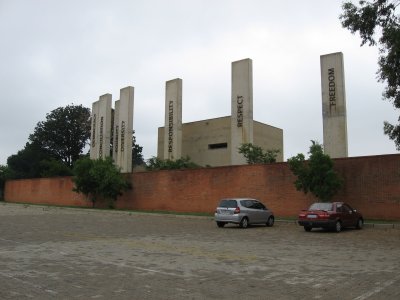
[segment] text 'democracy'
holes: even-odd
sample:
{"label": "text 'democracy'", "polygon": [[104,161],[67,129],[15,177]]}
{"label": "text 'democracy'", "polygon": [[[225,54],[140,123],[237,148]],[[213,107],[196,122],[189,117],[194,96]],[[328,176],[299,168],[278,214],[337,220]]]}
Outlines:
{"label": "text 'democracy'", "polygon": [[173,149],[173,101],[169,101],[168,121],[168,152],[170,152],[171,153]]}
{"label": "text 'democracy'", "polygon": [[243,125],[243,105],[244,97],[242,96],[237,96],[237,127],[242,127]]}
{"label": "text 'democracy'", "polygon": [[328,79],[329,99],[329,103],[330,107],[335,106],[336,106],[336,89],[335,76],[335,72],[334,68],[329,68],[328,71]]}

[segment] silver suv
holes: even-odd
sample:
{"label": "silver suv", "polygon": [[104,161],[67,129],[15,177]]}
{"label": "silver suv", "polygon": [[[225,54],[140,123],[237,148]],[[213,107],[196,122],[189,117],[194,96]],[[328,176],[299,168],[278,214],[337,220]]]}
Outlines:
{"label": "silver suv", "polygon": [[247,228],[251,224],[266,224],[266,226],[273,226],[274,222],[274,216],[272,212],[265,205],[259,201],[255,199],[247,198],[232,198],[230,199],[222,199],[219,204],[215,211],[215,220],[218,227],[224,227],[226,223],[231,223],[238,224],[242,228]]}

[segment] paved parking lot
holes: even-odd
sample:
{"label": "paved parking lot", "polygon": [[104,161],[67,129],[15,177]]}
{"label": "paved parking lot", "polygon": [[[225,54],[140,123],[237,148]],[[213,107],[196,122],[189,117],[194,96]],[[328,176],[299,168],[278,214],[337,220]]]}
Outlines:
{"label": "paved parking lot", "polygon": [[366,228],[360,231],[347,229],[339,234],[315,230],[309,234],[295,224],[276,223],[274,227],[254,227],[244,230],[234,226],[218,229],[210,217],[187,217],[82,209],[56,208],[0,203],[0,299],[358,299],[400,299],[400,229]]}

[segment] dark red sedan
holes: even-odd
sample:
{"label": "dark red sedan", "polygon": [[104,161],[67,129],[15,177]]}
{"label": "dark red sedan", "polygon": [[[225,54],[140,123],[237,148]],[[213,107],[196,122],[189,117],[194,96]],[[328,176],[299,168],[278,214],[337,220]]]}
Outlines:
{"label": "dark red sedan", "polygon": [[330,229],[339,232],[345,227],[354,227],[360,230],[363,226],[364,220],[361,214],[347,204],[342,202],[328,202],[323,203],[316,203],[312,204],[308,210],[303,210],[299,213],[298,220],[298,225],[303,226],[305,231],[310,231],[314,228],[319,228]]}

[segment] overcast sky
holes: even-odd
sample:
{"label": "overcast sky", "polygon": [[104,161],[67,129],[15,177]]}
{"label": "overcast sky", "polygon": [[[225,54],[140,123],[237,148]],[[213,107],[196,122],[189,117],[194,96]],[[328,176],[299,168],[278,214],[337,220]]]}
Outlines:
{"label": "overcast sky", "polygon": [[0,0],[0,87],[1,95],[0,126],[0,164],[6,164],[7,158],[22,149],[39,121],[45,120],[46,114],[55,109],[72,103],[90,108],[100,95],[112,93],[113,101],[119,99],[119,89],[129,85],[134,86],[134,125],[137,141],[142,147],[146,159],[157,155],[157,128],[164,125],[165,82],[175,78],[183,79],[183,123],[230,115],[231,62],[246,58],[253,59],[253,100],[255,120],[284,129],[284,159],[308,151],[311,139],[323,143],[320,68],[320,55],[343,51],[346,85],[349,156],[358,156],[397,153],[393,142],[383,134],[383,120],[397,124],[397,113],[390,102],[380,100],[384,85],[376,80],[378,49],[366,46],[360,48],[360,38],[343,29],[338,18],[341,12],[341,0],[305,0],[301,1],[243,0],[167,0],[86,1],[82,0]]}

